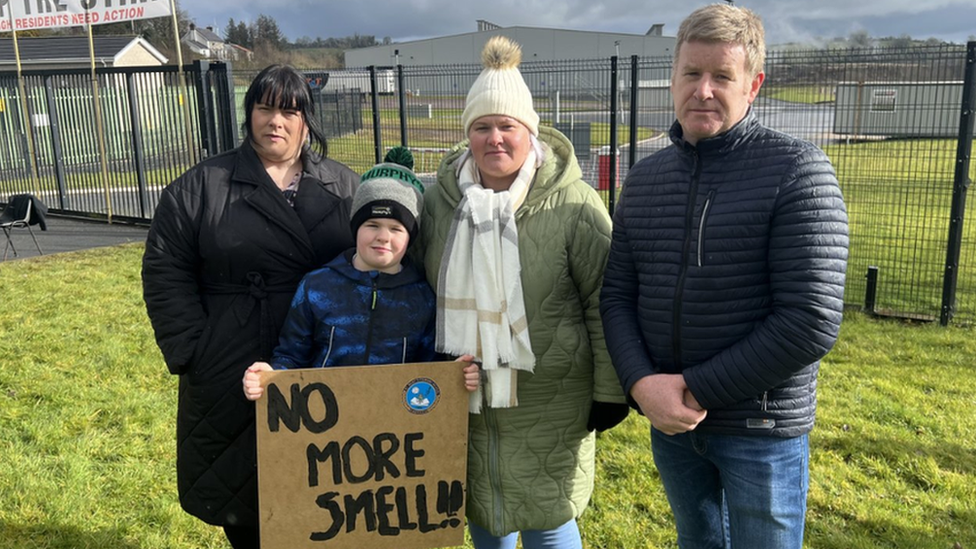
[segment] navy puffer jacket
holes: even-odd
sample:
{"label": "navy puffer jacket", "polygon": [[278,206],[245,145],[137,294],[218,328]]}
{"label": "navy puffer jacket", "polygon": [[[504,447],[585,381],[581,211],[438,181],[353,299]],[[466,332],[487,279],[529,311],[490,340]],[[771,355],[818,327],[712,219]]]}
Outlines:
{"label": "navy puffer jacket", "polygon": [[438,358],[434,349],[435,321],[435,297],[424,275],[405,257],[400,273],[363,272],[354,268],[351,261],[356,249],[350,249],[322,268],[311,272],[303,278],[295,294],[271,362],[274,368],[279,369],[429,362]]}
{"label": "navy puffer jacket", "polygon": [[629,173],[614,220],[613,239],[601,297],[601,309],[608,348],[626,393],[640,378],[657,373],[682,373],[691,393],[709,413],[697,431],[741,435],[797,436],[812,430],[815,415],[817,374],[820,360],[835,343],[841,324],[848,243],[846,210],[834,171],[826,155],[812,144],[763,127],[752,113],[724,134],[689,145],[681,139],[681,128],[676,122],[671,131],[673,145],[637,163]]}

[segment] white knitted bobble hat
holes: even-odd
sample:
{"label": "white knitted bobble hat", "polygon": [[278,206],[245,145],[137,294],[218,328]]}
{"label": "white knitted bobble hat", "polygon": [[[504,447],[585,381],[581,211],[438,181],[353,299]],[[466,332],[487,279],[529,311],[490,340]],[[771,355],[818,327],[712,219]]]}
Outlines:
{"label": "white knitted bobble hat", "polygon": [[531,93],[518,68],[521,58],[521,49],[519,45],[503,36],[493,36],[486,44],[481,54],[482,62],[485,67],[468,92],[462,118],[465,134],[467,134],[474,121],[486,115],[502,115],[512,117],[526,126],[533,135],[538,135],[539,116],[534,109]]}

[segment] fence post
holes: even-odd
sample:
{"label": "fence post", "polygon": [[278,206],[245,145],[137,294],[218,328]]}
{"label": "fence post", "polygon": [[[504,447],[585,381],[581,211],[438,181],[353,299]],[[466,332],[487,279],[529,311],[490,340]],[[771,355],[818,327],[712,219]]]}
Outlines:
{"label": "fence post", "polygon": [[638,55],[631,55],[631,77],[630,110],[630,127],[628,165],[628,169],[636,163],[637,145],[638,138],[637,134],[638,122],[638,98],[639,80]]}
{"label": "fence post", "polygon": [[879,268],[876,266],[869,266],[866,278],[866,284],[864,308],[867,313],[873,315],[876,311],[877,283],[878,282]]}
{"label": "fence post", "polygon": [[372,115],[374,138],[374,155],[376,164],[382,162],[383,155],[382,150],[382,144],[380,122],[380,117],[378,101],[378,92],[376,66],[372,65],[368,67],[369,71],[371,99]]}
{"label": "fence post", "polygon": [[137,180],[140,214],[143,219],[148,218],[150,209],[145,168],[145,157],[141,131],[142,130],[138,96],[135,89],[133,72],[126,72],[125,79],[129,104],[131,135],[131,142],[133,149]]}
{"label": "fence post", "polygon": [[618,160],[618,143],[617,139],[618,123],[617,119],[619,114],[618,99],[619,86],[618,69],[618,58],[615,54],[611,59],[610,109],[610,127],[609,144],[610,148],[609,169],[608,212],[612,218],[615,209]]}
{"label": "fence post", "polygon": [[405,88],[404,84],[405,80],[403,70],[403,66],[398,63],[397,66],[397,92],[398,96],[401,140],[401,144],[404,148],[408,146],[406,112]]}
{"label": "fence post", "polygon": [[967,45],[966,54],[965,71],[954,177],[953,191],[944,278],[940,322],[942,326],[948,325],[955,311],[955,302],[965,209],[966,194],[971,181],[968,176],[974,135],[974,124],[976,104],[976,41],[970,41]]}
{"label": "fence post", "polygon": [[49,125],[51,133],[51,139],[53,158],[53,162],[58,190],[59,209],[67,209],[67,203],[68,195],[66,185],[66,176],[64,168],[64,155],[61,140],[59,114],[54,93],[52,82],[53,75],[46,75],[44,79],[45,94],[47,103],[49,118]]}
{"label": "fence post", "polygon": [[213,99],[212,90],[209,79],[210,62],[195,59],[193,66],[193,78],[196,91],[199,126],[201,145],[205,157],[213,156],[217,152],[215,124],[213,115],[212,104]]}
{"label": "fence post", "polygon": [[36,146],[33,144],[35,137],[30,105],[26,87],[23,83],[23,77],[18,77],[18,101],[9,103],[10,107],[17,109],[22,127],[19,133],[19,149],[18,154],[22,156],[25,176],[33,182],[37,181],[40,174],[37,162]]}
{"label": "fence post", "polygon": [[214,102],[218,124],[216,124],[217,138],[217,152],[229,151],[237,146],[239,137],[238,130],[235,87],[232,75],[232,66],[229,62],[213,63],[210,68],[214,90]]}

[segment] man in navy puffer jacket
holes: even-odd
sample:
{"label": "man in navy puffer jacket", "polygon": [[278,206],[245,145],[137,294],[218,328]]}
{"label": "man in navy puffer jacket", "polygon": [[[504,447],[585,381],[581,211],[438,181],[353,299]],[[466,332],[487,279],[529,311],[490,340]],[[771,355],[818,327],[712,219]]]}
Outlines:
{"label": "man in navy puffer jacket", "polygon": [[608,347],[621,382],[632,403],[652,422],[652,451],[674,514],[680,548],[801,548],[808,483],[808,433],[814,425],[818,363],[836,341],[841,320],[848,244],[846,211],[834,172],[826,155],[814,145],[763,127],[750,110],[764,79],[764,37],[760,19],[747,9],[716,3],[697,10],[682,23],[678,34],[672,85],[677,119],[670,132],[673,145],[636,164],[629,174],[614,218],[613,239],[601,296],[601,310]]}

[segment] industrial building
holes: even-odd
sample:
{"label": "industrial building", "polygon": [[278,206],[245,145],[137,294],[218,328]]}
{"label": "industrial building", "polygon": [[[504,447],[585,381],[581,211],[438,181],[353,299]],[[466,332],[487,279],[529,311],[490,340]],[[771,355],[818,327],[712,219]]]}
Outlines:
{"label": "industrial building", "polygon": [[642,57],[671,56],[676,38],[663,35],[663,24],[653,24],[644,35],[544,28],[519,26],[503,27],[479,19],[477,31],[468,33],[345,51],[345,67],[352,68],[374,66],[415,65],[480,64],[480,55],[484,45],[491,37],[501,34],[521,44],[524,62],[548,61],[559,60],[606,59],[616,55],[622,58],[634,55]]}
{"label": "industrial building", "polygon": [[[612,95],[611,58],[616,55],[621,70],[616,87],[621,107],[630,94],[630,57],[666,60],[651,67],[642,67],[637,79],[638,99],[645,110],[671,110],[670,79],[670,61],[676,41],[675,36],[664,36],[664,24],[653,24],[645,34],[634,34],[558,29],[522,26],[502,27],[479,19],[476,32],[349,50],[345,51],[345,71],[330,71],[322,91],[368,93],[374,86],[378,93],[397,93],[396,65],[402,66],[406,116],[428,118],[448,117],[452,126],[457,127],[465,95],[481,71],[481,52],[489,39],[500,35],[512,39],[521,46],[522,58],[520,69],[544,123],[560,129],[574,144],[576,154],[590,180],[602,188],[609,183],[609,162],[597,178],[598,150],[591,146],[591,123],[598,120],[585,113],[609,104]],[[374,68],[375,84],[371,82],[369,67]],[[598,155],[606,162],[610,152]]]}

